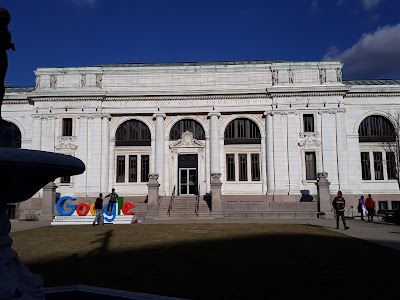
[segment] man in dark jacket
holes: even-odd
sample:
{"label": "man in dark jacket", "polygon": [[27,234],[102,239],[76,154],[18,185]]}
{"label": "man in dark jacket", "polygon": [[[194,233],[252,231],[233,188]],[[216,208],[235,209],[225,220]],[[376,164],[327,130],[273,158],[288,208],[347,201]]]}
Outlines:
{"label": "man in dark jacket", "polygon": [[107,210],[108,212],[112,212],[113,210],[114,205],[118,200],[118,194],[115,193],[115,189],[113,188],[112,187],[112,192],[106,196],[104,197],[106,198],[110,197]]}
{"label": "man in dark jacket", "polygon": [[337,229],[339,229],[339,217],[341,217],[343,222],[344,228],[346,230],[350,228],[346,225],[346,223],[344,214],[345,208],[345,200],[342,196],[342,192],[338,190],[337,197],[335,197],[332,204],[336,212],[336,221]]}
{"label": "man in dark jacket", "polygon": [[93,222],[93,226],[97,225],[95,224],[104,225],[103,208],[103,202],[102,193],[100,193],[98,199],[97,197],[95,203],[94,207],[96,211],[96,216]]}

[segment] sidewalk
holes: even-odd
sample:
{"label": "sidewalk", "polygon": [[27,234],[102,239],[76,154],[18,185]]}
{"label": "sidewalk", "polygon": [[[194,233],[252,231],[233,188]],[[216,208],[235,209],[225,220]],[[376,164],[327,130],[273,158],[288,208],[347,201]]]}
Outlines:
{"label": "sidewalk", "polygon": [[[395,249],[400,251],[400,226],[382,223],[370,223],[356,219],[354,220],[347,220],[347,223],[350,228],[349,230],[343,230],[343,224],[340,222],[340,229],[336,230],[336,221],[333,219],[304,218],[294,219],[287,218],[275,219],[235,219],[189,219],[143,220],[141,224],[134,224],[131,226],[139,226],[143,224],[177,224],[194,223],[198,224],[217,223],[232,223],[281,224],[302,224],[316,226],[342,233],[349,236]],[[11,232],[13,232],[35,228],[50,226],[50,221],[17,221],[11,220]]]}

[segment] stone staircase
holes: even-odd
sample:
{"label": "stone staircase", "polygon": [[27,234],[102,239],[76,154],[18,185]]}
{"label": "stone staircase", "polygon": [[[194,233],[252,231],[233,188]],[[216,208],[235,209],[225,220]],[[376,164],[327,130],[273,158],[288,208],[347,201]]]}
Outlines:
{"label": "stone staircase", "polygon": [[168,209],[170,201],[170,197],[162,197],[160,201],[159,212],[159,216],[153,219],[177,219],[181,218],[188,219],[214,219],[214,217],[210,215],[210,210],[206,202],[200,196],[199,207],[198,217],[195,212],[196,196],[176,196],[173,203],[172,208],[170,215],[168,215]]}

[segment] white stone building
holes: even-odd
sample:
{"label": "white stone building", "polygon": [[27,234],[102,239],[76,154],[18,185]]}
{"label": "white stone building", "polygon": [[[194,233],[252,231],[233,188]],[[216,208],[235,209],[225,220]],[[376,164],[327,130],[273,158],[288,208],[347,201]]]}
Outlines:
{"label": "white stone building", "polygon": [[[36,86],[31,88],[7,88],[3,112],[3,118],[16,125],[21,135],[21,147],[68,154],[80,158],[86,165],[87,170],[82,175],[56,180],[57,192],[75,197],[82,201],[92,200],[101,192],[106,193],[114,187],[119,195],[138,203],[137,210],[143,213],[147,210],[144,200],[148,193],[148,174],[159,174],[159,193],[162,200],[169,199],[174,188],[178,196],[195,195],[198,185],[200,196],[211,191],[213,173],[220,173],[221,189],[220,207],[214,206],[226,216],[272,216],[278,212],[318,212],[316,192],[317,172],[327,172],[332,196],[340,189],[353,207],[360,195],[372,194],[382,207],[394,208],[400,205],[400,193],[393,164],[393,153],[386,153],[380,143],[392,139],[392,117],[400,108],[400,80],[342,81],[342,65],[338,62],[298,62],[240,61],[227,62],[136,64],[122,64],[69,68],[40,68],[36,70]],[[42,203],[40,191],[36,197],[19,205],[21,210],[40,210]],[[308,191],[315,198],[313,203],[300,203],[301,191]]]}

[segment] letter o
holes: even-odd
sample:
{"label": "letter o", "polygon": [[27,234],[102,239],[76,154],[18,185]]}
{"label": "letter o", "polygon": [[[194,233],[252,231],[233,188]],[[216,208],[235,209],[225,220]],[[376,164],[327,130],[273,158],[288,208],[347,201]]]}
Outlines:
{"label": "letter o", "polygon": [[93,215],[91,216],[96,216],[96,210],[94,209],[95,203],[92,203],[90,206],[90,213]]}
{"label": "letter o", "polygon": [[76,210],[78,215],[81,216],[86,216],[90,210],[90,205],[87,203],[81,203],[77,205]]}

